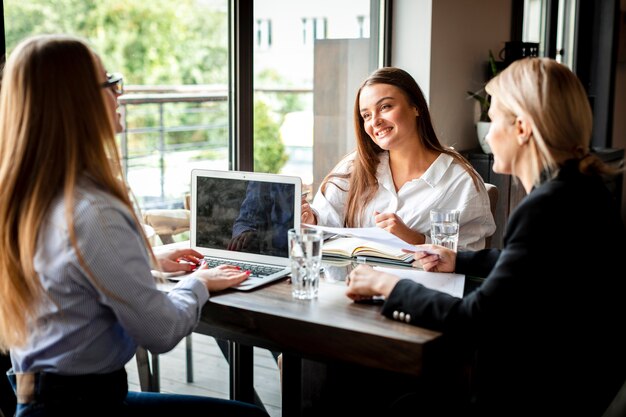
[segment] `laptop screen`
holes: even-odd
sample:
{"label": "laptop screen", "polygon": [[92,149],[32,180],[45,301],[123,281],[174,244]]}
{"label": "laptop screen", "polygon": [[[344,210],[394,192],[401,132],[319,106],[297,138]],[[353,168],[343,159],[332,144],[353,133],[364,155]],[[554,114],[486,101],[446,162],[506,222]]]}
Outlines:
{"label": "laptop screen", "polygon": [[210,173],[201,175],[193,175],[192,179],[195,183],[195,245],[204,249],[255,254],[276,257],[288,257],[287,240],[287,231],[294,226],[295,202],[299,203],[299,192],[293,180],[286,182],[289,178],[285,179],[276,175],[268,174],[240,173],[229,171],[214,175]]}

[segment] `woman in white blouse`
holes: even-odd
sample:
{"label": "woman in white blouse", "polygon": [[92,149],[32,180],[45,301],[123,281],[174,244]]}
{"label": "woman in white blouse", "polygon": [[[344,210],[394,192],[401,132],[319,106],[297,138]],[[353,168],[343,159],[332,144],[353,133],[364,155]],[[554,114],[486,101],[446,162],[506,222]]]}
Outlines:
{"label": "woman in white blouse", "polygon": [[465,158],[453,149],[442,145],[436,136],[423,93],[411,75],[399,68],[386,67],[377,70],[366,79],[358,90],[355,103],[356,150],[343,158],[331,173],[327,175],[310,206],[303,198],[302,222],[337,227],[381,227],[411,244],[429,243],[430,209],[438,207],[461,209],[459,249],[477,250],[485,247],[485,238],[495,233],[495,223],[490,210],[489,199],[482,179]]}

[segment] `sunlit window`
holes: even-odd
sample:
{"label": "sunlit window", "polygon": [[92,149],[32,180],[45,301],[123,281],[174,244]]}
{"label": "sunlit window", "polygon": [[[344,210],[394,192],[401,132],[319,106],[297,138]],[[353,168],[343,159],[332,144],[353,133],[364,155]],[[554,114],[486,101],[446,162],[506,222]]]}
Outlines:
{"label": "sunlit window", "polygon": [[183,206],[183,194],[189,191],[190,169],[194,167],[228,169],[228,23],[227,0],[150,0],[75,1],[71,0],[4,0],[4,15],[7,52],[11,51],[18,42],[27,35],[46,33],[64,33],[79,36],[87,40],[101,56],[108,71],[122,72],[125,80],[126,95],[119,97],[126,131],[119,135],[119,142],[128,181],[142,208]]}
{"label": "sunlit window", "polygon": [[[126,92],[120,99],[125,131],[118,136],[127,180],[142,209],[181,207],[189,187],[191,168],[232,169],[233,144],[230,139],[229,94],[229,2],[225,0],[112,0],[108,1],[42,0],[3,0],[7,53],[26,35],[41,33],[66,33],[84,37],[103,58],[107,70],[123,73]],[[253,141],[254,170],[300,176],[306,188],[315,188],[342,156],[353,150],[352,106],[358,84],[379,65],[379,15],[381,0],[255,0],[250,41],[254,47],[254,105],[253,138],[235,138],[242,141]]]}
{"label": "sunlit window", "polygon": [[257,46],[254,51],[255,116],[254,121],[254,171],[273,172],[302,177],[304,189],[317,188],[320,182],[342,157],[354,149],[352,110],[357,87],[378,64],[378,33],[370,33],[370,11],[377,8],[379,1],[361,0],[321,0],[313,2],[301,0],[255,0],[254,5],[254,20],[272,20],[273,38],[271,52]]}
{"label": "sunlit window", "polygon": [[267,19],[257,19],[255,23],[255,35],[256,47],[266,49],[271,47],[272,43],[272,24],[271,20]]}

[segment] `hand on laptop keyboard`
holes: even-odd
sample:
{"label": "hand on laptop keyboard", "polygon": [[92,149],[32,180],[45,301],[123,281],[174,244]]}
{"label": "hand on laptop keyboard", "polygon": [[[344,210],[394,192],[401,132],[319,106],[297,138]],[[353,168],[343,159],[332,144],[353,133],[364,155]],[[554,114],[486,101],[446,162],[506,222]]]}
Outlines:
{"label": "hand on laptop keyboard", "polygon": [[190,248],[181,248],[179,249],[173,249],[160,253],[156,254],[156,257],[162,272],[190,272],[197,268],[203,258],[202,254]]}
{"label": "hand on laptop keyboard", "polygon": [[221,265],[211,268],[209,268],[206,264],[199,267],[192,275],[196,278],[203,282],[206,287],[209,291],[220,291],[240,284],[250,277],[250,272],[233,265]]}

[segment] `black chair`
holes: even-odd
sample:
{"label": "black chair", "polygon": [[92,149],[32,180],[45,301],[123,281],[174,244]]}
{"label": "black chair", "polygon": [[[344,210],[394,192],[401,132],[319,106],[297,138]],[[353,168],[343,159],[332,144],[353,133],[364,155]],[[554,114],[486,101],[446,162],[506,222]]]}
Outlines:
{"label": "black chair", "polygon": [[[488,183],[484,183],[489,197],[490,205],[490,209],[495,222],[496,217],[496,213],[497,203],[499,195],[498,188],[494,184]],[[490,236],[485,239],[486,244],[485,248],[490,248],[491,244],[492,236]],[[501,227],[504,225],[497,225],[496,223],[496,227]]]}

